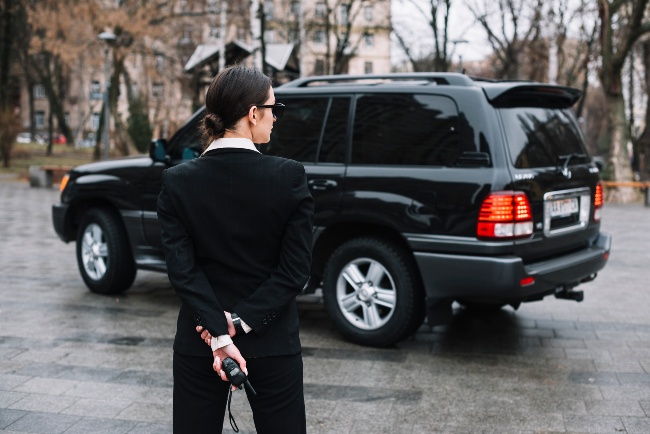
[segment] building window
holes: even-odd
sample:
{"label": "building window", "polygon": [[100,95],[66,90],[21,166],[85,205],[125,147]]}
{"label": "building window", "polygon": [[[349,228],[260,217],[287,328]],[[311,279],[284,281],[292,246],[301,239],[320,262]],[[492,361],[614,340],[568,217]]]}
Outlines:
{"label": "building window", "polygon": [[183,31],[181,38],[179,40],[179,44],[183,45],[186,44],[191,44],[192,40],[192,32],[191,28],[184,28]]}
{"label": "building window", "polygon": [[288,42],[296,44],[300,42],[300,34],[299,29],[294,28],[290,28],[288,31]]}
{"label": "building window", "polygon": [[325,74],[325,66],[324,59],[316,59],[315,63],[314,72],[315,75],[321,75]]}
{"label": "building window", "polygon": [[346,4],[342,4],[340,7],[340,24],[342,25],[346,25],[348,24],[349,12],[350,5]]}
{"label": "building window", "polygon": [[321,2],[319,2],[315,4],[315,17],[317,18],[321,18],[325,17],[326,13],[326,7],[325,3]]}
{"label": "building window", "polygon": [[43,111],[36,111],[35,114],[35,125],[36,129],[44,129],[46,125],[45,124],[45,112]]}
{"label": "building window", "polygon": [[90,99],[93,100],[101,100],[103,97],[103,95],[99,81],[92,81],[90,88]]}
{"label": "building window", "polygon": [[365,61],[364,64],[364,73],[367,74],[372,74],[373,72],[373,65],[372,61]]}
{"label": "building window", "polygon": [[95,112],[92,114],[91,121],[91,128],[92,130],[96,130],[98,129],[100,124],[101,115],[99,112]]}
{"label": "building window", "polygon": [[156,69],[158,73],[162,73],[164,69],[164,55],[160,54],[157,54],[156,57]]}
{"label": "building window", "polygon": [[70,114],[69,112],[65,112],[64,115],[64,121],[67,126],[71,125],[70,124]]}
{"label": "building window", "polygon": [[274,3],[268,0],[264,2],[264,8],[265,18],[269,20],[275,19],[274,18]]}
{"label": "building window", "polygon": [[163,83],[153,83],[152,86],[152,97],[158,99],[163,98],[164,91],[164,87]]}
{"label": "building window", "polygon": [[187,6],[187,0],[179,0],[179,7],[181,12],[186,12]]}
{"label": "building window", "polygon": [[215,23],[211,23],[209,29],[209,35],[211,38],[218,39],[220,38],[220,27]]}
{"label": "building window", "polygon": [[275,38],[276,34],[275,30],[266,30],[264,33],[264,41],[267,43],[271,43],[269,44],[275,43]]}
{"label": "building window", "polygon": [[319,30],[314,32],[313,39],[314,44],[324,44],[325,42],[325,32],[321,30]]}
{"label": "building window", "polygon": [[298,1],[292,1],[290,7],[290,11],[292,15],[297,16],[300,14],[300,2]]}
{"label": "building window", "polygon": [[216,13],[220,13],[220,6],[219,8],[220,2],[217,0],[208,0],[207,4],[208,6],[208,12],[216,14]]}
{"label": "building window", "polygon": [[46,97],[45,93],[45,89],[43,85],[41,84],[35,84],[33,88],[33,90],[34,98],[39,99],[43,99]]}
{"label": "building window", "polygon": [[373,47],[374,45],[374,35],[372,34],[365,34],[364,37],[364,43],[366,47]]}
{"label": "building window", "polygon": [[373,17],[373,9],[372,5],[366,5],[364,8],[364,17],[366,21],[372,21]]}

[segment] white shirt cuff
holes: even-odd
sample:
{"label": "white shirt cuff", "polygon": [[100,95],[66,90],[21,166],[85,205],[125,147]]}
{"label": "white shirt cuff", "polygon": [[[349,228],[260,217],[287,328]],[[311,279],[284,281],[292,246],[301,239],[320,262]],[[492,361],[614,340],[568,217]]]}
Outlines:
{"label": "white shirt cuff", "polygon": [[249,326],[240,318],[240,323],[245,333],[248,333],[253,329]]}
{"label": "white shirt cuff", "polygon": [[233,343],[233,342],[230,336],[226,334],[227,335],[223,335],[216,337],[212,337],[211,341],[211,345],[212,351],[214,351],[225,346]]}

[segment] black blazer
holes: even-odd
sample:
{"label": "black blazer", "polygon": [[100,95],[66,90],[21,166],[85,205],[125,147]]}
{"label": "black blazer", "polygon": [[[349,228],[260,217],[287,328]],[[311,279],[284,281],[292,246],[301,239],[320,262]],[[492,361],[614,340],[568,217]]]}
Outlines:
{"label": "black blazer", "polygon": [[310,273],[314,201],[308,189],[304,166],[292,160],[263,155],[251,150],[232,148],[212,150],[196,159],[165,170],[162,177],[162,189],[157,202],[169,279],[181,300],[174,350],[183,354],[211,356],[211,350],[201,339],[195,328],[198,321],[214,336],[228,334],[224,311],[236,312],[253,330],[243,336],[236,335],[233,340],[245,358],[295,354],[301,351],[298,328],[298,318],[295,298],[305,287]]}

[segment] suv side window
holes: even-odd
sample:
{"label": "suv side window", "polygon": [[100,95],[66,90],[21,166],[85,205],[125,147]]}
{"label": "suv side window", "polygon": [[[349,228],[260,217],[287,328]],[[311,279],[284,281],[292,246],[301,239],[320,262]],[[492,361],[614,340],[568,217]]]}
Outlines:
{"label": "suv side window", "polygon": [[311,97],[284,98],[280,99],[286,106],[283,118],[275,123],[270,143],[260,145],[260,149],[264,154],[280,156],[307,163],[344,163],[348,128],[348,119],[350,103],[350,97]]}
{"label": "suv side window", "polygon": [[346,158],[345,152],[346,148],[348,129],[348,122],[349,110],[351,99],[350,97],[334,97],[332,99],[318,156],[318,162],[323,163],[344,163]]}
{"label": "suv side window", "polygon": [[266,144],[260,145],[260,151],[266,154],[283,157],[306,163],[315,163],[318,146],[330,98],[326,97],[321,98],[315,97],[305,97],[301,98],[277,98],[286,105],[283,117],[274,124],[270,142]]}
{"label": "suv side window", "polygon": [[354,126],[352,152],[352,164],[424,165],[449,166],[454,165],[459,155],[465,150],[475,151],[475,145],[460,139],[458,110],[453,100],[444,96],[420,94],[378,94],[374,95],[362,95],[357,99]]}

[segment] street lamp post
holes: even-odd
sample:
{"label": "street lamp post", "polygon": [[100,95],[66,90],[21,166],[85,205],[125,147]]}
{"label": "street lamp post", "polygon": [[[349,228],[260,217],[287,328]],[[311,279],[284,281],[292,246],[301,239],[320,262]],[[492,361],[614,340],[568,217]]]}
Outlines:
{"label": "street lamp post", "polygon": [[[464,39],[456,39],[450,41],[453,45],[453,47],[452,52],[450,56],[450,60],[452,59],[454,54],[456,50],[456,46],[459,44],[463,44],[468,43],[468,41]],[[461,73],[463,72],[462,65],[462,54],[459,54],[458,72]]]}
{"label": "street lamp post", "polygon": [[104,127],[103,134],[104,156],[104,160],[108,160],[109,156],[109,102],[110,80],[110,60],[109,56],[110,46],[116,39],[116,35],[108,30],[98,35],[98,39],[105,41],[105,74],[104,97]]}

